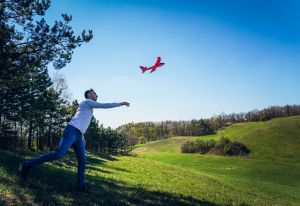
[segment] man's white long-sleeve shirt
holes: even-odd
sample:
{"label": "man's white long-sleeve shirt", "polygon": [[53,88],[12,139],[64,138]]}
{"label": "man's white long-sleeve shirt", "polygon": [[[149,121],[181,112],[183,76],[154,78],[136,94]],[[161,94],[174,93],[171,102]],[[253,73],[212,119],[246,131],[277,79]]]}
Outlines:
{"label": "man's white long-sleeve shirt", "polygon": [[99,103],[95,101],[90,99],[86,99],[80,103],[75,115],[68,124],[73,126],[81,131],[82,134],[84,134],[88,128],[89,125],[92,118],[93,112],[93,108],[102,108],[104,109],[118,107],[122,105],[119,103]]}

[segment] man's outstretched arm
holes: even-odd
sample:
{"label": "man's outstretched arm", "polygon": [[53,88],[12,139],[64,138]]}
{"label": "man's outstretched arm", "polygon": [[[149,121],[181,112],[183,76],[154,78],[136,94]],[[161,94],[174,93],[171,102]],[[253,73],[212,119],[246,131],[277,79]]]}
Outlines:
{"label": "man's outstretched arm", "polygon": [[128,102],[114,103],[101,103],[91,100],[90,100],[86,102],[89,107],[94,108],[101,108],[105,109],[108,108],[112,108],[122,106],[127,106],[127,108],[130,104]]}

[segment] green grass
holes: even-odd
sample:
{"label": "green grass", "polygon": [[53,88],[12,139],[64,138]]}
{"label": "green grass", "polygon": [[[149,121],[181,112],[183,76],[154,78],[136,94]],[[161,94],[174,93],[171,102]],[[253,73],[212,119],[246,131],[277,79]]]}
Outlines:
{"label": "green grass", "polygon": [[[300,116],[285,118],[280,118],[265,122],[241,123],[230,126],[214,135],[210,135],[197,137],[177,137],[157,142],[135,149],[136,153],[143,158],[160,162],[197,172],[200,174],[206,175],[226,185],[233,185],[240,189],[239,195],[246,203],[259,205],[263,204],[282,205],[300,205]],[[180,144],[187,139],[201,139],[205,140],[214,139],[218,139],[222,135],[237,140],[247,145],[251,151],[250,157],[223,157],[210,155],[190,154],[184,154],[180,153]],[[257,194],[259,203],[254,203],[250,194]],[[270,198],[270,202],[265,201]]]}
{"label": "green grass", "polygon": [[[87,194],[76,192],[75,187],[76,174],[75,170],[76,162],[72,155],[66,156],[62,161],[58,161],[54,163],[47,163],[39,167],[33,169],[30,173],[28,181],[24,182],[17,177],[17,167],[19,162],[23,161],[23,155],[0,150],[0,160],[1,164],[0,171],[1,175],[0,180],[0,195],[1,193],[0,205],[218,205],[213,202],[209,201],[214,199],[217,194],[220,198],[219,202],[225,201],[222,191],[225,191],[226,186],[219,183],[212,179],[191,171],[187,173],[187,171],[173,166],[139,158],[125,157],[111,157],[88,154],[86,177],[92,194]],[[205,189],[210,185],[215,185],[215,188],[219,188],[217,193],[212,193],[211,189]]]}
{"label": "green grass", "polygon": [[223,135],[236,139],[247,145],[251,151],[250,157],[224,157],[211,155],[189,154],[180,153],[180,144],[188,139],[218,139],[222,133],[199,137],[176,137],[143,145],[138,145],[134,151],[139,156],[135,157],[113,156],[88,153],[87,162],[86,179],[91,191],[90,194],[79,193],[75,191],[76,173],[76,160],[73,153],[68,154],[63,160],[44,164],[31,171],[27,182],[23,182],[18,178],[16,169],[20,162],[37,155],[37,153],[16,153],[0,150],[0,205],[300,205],[300,116],[281,118],[265,122],[235,124],[222,131]]}

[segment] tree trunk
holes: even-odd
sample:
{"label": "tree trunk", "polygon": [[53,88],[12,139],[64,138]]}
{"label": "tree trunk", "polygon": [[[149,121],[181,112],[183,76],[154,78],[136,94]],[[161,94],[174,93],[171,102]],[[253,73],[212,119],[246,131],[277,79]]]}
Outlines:
{"label": "tree trunk", "polygon": [[33,124],[31,120],[30,119],[29,126],[28,141],[28,146],[27,144],[28,148],[28,149],[32,149],[32,129],[33,131],[32,124]]}
{"label": "tree trunk", "polygon": [[50,113],[50,119],[48,131],[48,146],[52,151],[52,138],[51,134],[52,126],[52,113]]}
{"label": "tree trunk", "polygon": [[18,138],[17,125],[17,121],[15,121],[14,124],[14,128],[16,132],[14,137],[14,141],[13,146],[14,148],[18,148],[19,147],[18,142]]}

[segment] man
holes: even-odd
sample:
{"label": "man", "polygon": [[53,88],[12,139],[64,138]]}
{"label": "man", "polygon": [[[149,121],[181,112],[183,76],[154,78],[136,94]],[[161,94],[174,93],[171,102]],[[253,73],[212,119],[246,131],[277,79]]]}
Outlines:
{"label": "man", "polygon": [[85,163],[86,159],[85,154],[85,141],[83,135],[86,131],[90,123],[93,113],[93,108],[110,108],[122,106],[129,106],[129,102],[113,103],[100,103],[96,102],[98,96],[93,89],[91,89],[86,91],[84,95],[86,99],[80,103],[75,115],[67,125],[64,130],[63,136],[60,142],[59,147],[56,151],[45,154],[20,164],[19,169],[20,174],[23,179],[27,179],[26,178],[30,169],[45,162],[56,160],[62,158],[66,153],[68,149],[72,146],[75,152],[78,161],[77,176],[77,188],[79,191],[86,192],[85,180],[84,179]]}

